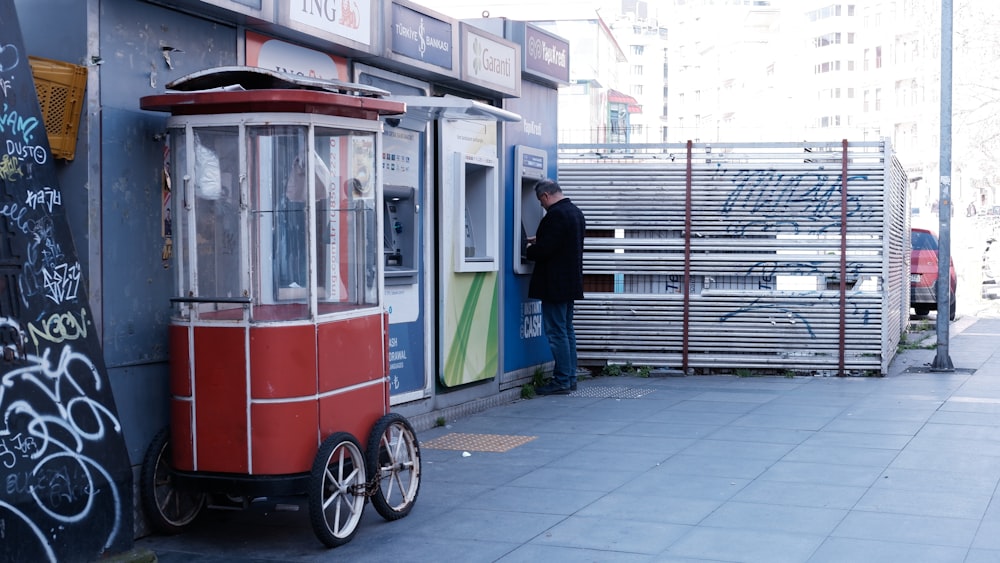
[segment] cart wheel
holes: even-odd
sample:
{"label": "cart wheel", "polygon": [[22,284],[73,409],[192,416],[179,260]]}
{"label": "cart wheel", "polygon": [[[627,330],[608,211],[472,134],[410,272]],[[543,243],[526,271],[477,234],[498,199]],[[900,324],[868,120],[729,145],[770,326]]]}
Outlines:
{"label": "cart wheel", "polygon": [[366,452],[368,469],[375,485],[371,500],[376,511],[385,519],[391,521],[405,517],[413,507],[419,491],[421,469],[419,445],[414,430],[405,417],[396,413],[389,413],[380,418],[374,426],[370,435]]}
{"label": "cart wheel", "polygon": [[140,485],[140,495],[146,515],[152,528],[161,534],[178,534],[189,526],[200,513],[205,504],[206,497],[204,493],[186,491],[175,488],[168,428],[164,428],[155,436],[146,453],[141,470]]}
{"label": "cart wheel", "polygon": [[308,493],[308,501],[311,521],[315,534],[328,547],[337,547],[350,541],[355,534],[362,515],[365,502],[366,471],[359,442],[347,432],[337,432],[327,438],[320,446],[311,471]]}

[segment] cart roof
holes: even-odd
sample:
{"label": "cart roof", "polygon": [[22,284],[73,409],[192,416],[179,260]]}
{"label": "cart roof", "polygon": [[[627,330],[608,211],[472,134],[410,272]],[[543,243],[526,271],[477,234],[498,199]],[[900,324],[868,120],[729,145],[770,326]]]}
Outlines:
{"label": "cart roof", "polygon": [[383,115],[398,115],[406,112],[405,103],[384,99],[390,92],[374,87],[341,81],[302,76],[253,67],[239,66],[226,66],[202,70],[177,79],[167,84],[168,93],[141,97],[140,108],[147,110],[171,112],[176,115],[215,114],[265,112],[311,113],[368,119],[375,119]]}

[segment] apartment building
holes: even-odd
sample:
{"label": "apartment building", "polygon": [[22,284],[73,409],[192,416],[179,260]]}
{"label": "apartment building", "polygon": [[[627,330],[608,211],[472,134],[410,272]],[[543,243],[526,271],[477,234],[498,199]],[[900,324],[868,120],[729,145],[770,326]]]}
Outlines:
{"label": "apartment building", "polygon": [[[938,0],[857,0],[845,2],[826,0],[674,0],[665,19],[669,30],[670,94],[667,107],[669,141],[854,140],[890,139],[913,184],[912,199],[915,206],[934,208],[938,199],[941,114],[941,41],[942,3]],[[952,205],[961,210],[990,207],[997,201],[996,186],[1000,183],[995,156],[1000,144],[995,134],[1000,118],[1000,96],[989,86],[997,81],[1000,46],[995,33],[1000,3],[954,0],[953,128]]]}
{"label": "apartment building", "polygon": [[621,4],[620,11],[610,16],[609,26],[616,40],[626,54],[620,74],[622,93],[634,99],[634,106],[629,106],[629,141],[635,143],[667,142],[667,124],[668,72],[667,29],[648,2],[641,0],[624,0]]}

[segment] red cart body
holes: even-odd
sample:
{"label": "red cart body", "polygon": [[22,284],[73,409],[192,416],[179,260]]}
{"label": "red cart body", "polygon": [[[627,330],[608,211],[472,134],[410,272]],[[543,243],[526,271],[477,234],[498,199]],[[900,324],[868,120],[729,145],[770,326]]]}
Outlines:
{"label": "red cart body", "polygon": [[366,437],[377,420],[389,411],[387,376],[387,315],[378,313],[312,324],[223,327],[173,324],[170,329],[171,355],[171,423],[174,468],[183,471],[227,472],[254,475],[278,475],[308,472],[320,442],[335,431],[345,431],[357,437]]}

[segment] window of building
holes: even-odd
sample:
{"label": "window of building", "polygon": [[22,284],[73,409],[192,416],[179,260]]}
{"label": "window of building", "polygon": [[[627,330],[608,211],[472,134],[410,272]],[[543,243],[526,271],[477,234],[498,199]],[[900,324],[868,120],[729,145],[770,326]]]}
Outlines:
{"label": "window of building", "polygon": [[875,56],[875,68],[879,70],[882,66],[882,51],[880,46],[875,48],[876,49]]}
{"label": "window of building", "polygon": [[881,88],[877,88],[875,91],[875,111],[880,111],[881,109]]}
{"label": "window of building", "polygon": [[635,76],[642,76],[643,74],[643,66],[641,65],[633,65],[632,68],[632,75]]}
{"label": "window of building", "polygon": [[631,53],[634,55],[643,55],[644,51],[644,45],[631,45],[630,50],[631,48]]}
{"label": "window of building", "polygon": [[641,96],[643,93],[643,85],[639,84],[635,84],[631,86],[631,92],[633,96]]}

